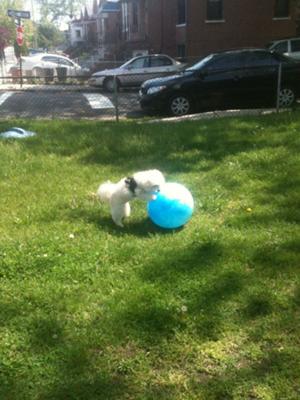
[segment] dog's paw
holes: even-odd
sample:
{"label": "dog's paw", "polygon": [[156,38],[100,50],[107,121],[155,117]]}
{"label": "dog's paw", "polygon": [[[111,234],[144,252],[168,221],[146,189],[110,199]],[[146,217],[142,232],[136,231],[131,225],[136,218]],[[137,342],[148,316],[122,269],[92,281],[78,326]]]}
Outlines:
{"label": "dog's paw", "polygon": [[124,226],[122,222],[122,220],[118,219],[113,219],[114,223],[118,226],[123,228]]}

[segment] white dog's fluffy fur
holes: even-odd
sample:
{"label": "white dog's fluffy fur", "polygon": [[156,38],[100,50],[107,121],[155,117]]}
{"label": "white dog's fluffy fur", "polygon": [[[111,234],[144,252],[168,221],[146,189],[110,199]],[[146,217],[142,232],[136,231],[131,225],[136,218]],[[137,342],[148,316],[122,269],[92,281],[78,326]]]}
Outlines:
{"label": "white dog's fluffy fur", "polygon": [[141,171],[136,173],[131,177],[127,178],[123,178],[117,183],[106,182],[100,185],[97,192],[97,195],[100,200],[110,203],[112,219],[118,226],[123,227],[123,223],[122,222],[124,217],[129,217],[131,211],[129,202],[134,198],[138,198],[147,201],[155,199],[159,191],[161,186],[165,183],[165,179],[162,173],[155,169],[153,170]]}

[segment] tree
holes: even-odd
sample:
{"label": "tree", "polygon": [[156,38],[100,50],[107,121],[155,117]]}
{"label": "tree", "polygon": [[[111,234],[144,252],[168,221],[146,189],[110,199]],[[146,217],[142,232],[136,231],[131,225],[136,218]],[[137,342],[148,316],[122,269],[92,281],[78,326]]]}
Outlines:
{"label": "tree", "polygon": [[3,27],[0,26],[0,61],[4,59],[5,59],[5,55],[4,50],[8,43],[9,37],[9,31],[7,28]]}
{"label": "tree", "polygon": [[72,18],[80,9],[86,2],[86,0],[36,0],[40,7],[41,20],[44,22],[49,22],[53,23],[57,21],[62,17],[67,17]]}
{"label": "tree", "polygon": [[65,39],[63,34],[55,25],[48,23],[42,23],[38,25],[37,38],[37,42],[38,47],[43,48],[50,48],[55,47],[63,43]]}
{"label": "tree", "polygon": [[[26,54],[27,50],[27,46],[25,42],[21,48],[16,43],[16,26],[15,19],[7,15],[7,12],[9,9],[20,10],[24,9],[24,2],[21,0],[1,0],[0,7],[0,51],[1,53],[0,57],[4,58],[4,51],[5,47],[10,46],[14,46],[16,56],[19,56],[21,54]],[[28,33],[32,31],[32,22],[27,20],[23,23],[26,25],[27,36],[28,38]]]}
{"label": "tree", "polygon": [[7,16],[7,13],[8,9],[22,9],[23,5],[23,1],[21,0],[1,0],[0,3],[0,27],[7,30],[6,36],[6,45],[11,44],[13,41],[15,37],[15,23],[13,18]]}

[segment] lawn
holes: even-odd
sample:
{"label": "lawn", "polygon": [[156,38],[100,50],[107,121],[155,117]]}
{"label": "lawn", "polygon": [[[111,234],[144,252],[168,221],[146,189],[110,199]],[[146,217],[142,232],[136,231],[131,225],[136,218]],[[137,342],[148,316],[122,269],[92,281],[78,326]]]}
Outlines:
{"label": "lawn", "polygon": [[[295,400],[300,398],[300,276],[299,272],[300,208],[300,113],[296,111],[277,115],[209,120],[165,125],[87,121],[0,121],[0,133],[12,126],[19,126],[37,132],[38,136],[22,140],[0,140],[0,398],[4,400],[223,400]],[[101,181],[119,179],[136,171],[150,168],[159,168],[169,180],[182,183],[190,189],[195,201],[195,212],[189,223],[181,230],[165,231],[154,226],[147,217],[145,204],[139,200],[133,203],[133,214],[122,230],[112,223],[107,206],[98,204],[93,195]]]}

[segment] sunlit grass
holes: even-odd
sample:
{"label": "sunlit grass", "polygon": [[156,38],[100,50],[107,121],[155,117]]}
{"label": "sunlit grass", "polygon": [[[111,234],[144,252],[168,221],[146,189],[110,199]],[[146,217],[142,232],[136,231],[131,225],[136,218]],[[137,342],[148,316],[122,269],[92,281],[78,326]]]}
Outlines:
{"label": "sunlit grass", "polygon": [[[297,399],[300,393],[299,314],[300,297],[299,252],[300,114],[296,112],[262,117],[233,118],[163,125],[61,121],[0,121],[0,132],[14,125],[37,132],[37,136],[23,141],[0,140],[0,398],[18,400],[113,399],[194,400]],[[92,194],[103,180],[117,180],[136,171],[155,167],[163,171],[168,180],[182,183],[190,189],[195,199],[195,215],[184,229],[170,232],[158,229],[148,220],[144,202],[133,202],[133,214],[122,230],[113,224],[106,206],[98,204]]]}

